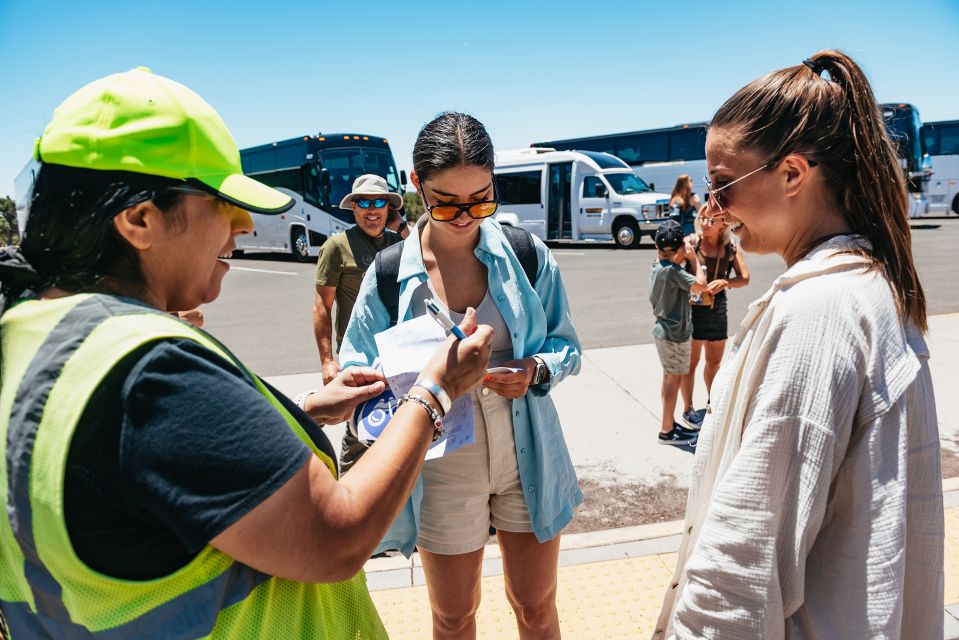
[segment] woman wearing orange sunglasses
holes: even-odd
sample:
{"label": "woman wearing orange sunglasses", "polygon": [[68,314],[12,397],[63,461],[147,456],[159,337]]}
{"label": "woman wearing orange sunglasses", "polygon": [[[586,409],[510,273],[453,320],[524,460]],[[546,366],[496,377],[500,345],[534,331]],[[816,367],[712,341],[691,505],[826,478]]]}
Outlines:
{"label": "woman wearing orange sunglasses", "polygon": [[[489,527],[495,527],[503,559],[507,596],[516,614],[520,638],[559,638],[559,623],[555,603],[559,536],[582,497],[549,391],[567,375],[579,372],[581,348],[571,321],[566,295],[556,262],[542,242],[529,236],[536,259],[535,277],[529,277],[501,225],[490,219],[497,207],[493,146],[486,129],[473,117],[458,113],[444,113],[425,125],[414,144],[412,182],[422,199],[426,212],[404,243],[396,279],[400,287],[394,315],[400,322],[424,314],[427,297],[443,303],[455,321],[469,308],[476,308],[478,322],[494,327],[491,367],[512,367],[516,372],[488,374],[481,391],[473,391],[475,442],[439,459],[427,461],[408,506],[393,525],[379,549],[397,548],[409,555],[416,545],[423,561],[433,614],[433,638],[475,638],[484,545],[489,541]],[[372,362],[378,354],[373,335],[389,327],[391,319],[377,286],[377,269],[368,270],[341,349],[341,366]]]}

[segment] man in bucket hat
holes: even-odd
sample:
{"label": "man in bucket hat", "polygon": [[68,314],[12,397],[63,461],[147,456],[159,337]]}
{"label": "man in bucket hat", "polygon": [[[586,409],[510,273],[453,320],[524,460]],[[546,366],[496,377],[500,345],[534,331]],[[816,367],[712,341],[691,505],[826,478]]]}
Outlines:
{"label": "man in bucket hat", "polygon": [[[336,325],[336,352],[341,343],[365,273],[379,251],[402,240],[400,235],[386,228],[389,208],[400,209],[403,205],[402,195],[390,191],[384,178],[373,174],[364,174],[354,181],[352,191],[343,198],[339,208],[352,210],[357,224],[343,233],[332,236],[322,246],[317,266],[315,281],[316,292],[313,319],[314,332],[321,359],[324,384],[335,378],[339,371],[339,365],[332,344],[332,311],[334,300],[337,306]],[[367,448],[348,430],[344,436],[340,457],[341,472],[346,473]]]}

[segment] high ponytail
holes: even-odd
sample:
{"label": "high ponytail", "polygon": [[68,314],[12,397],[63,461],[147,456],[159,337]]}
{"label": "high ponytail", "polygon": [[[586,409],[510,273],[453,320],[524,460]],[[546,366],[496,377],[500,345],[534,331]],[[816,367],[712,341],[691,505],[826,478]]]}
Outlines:
{"label": "high ponytail", "polygon": [[842,51],[829,50],[817,53],[802,64],[776,71],[746,85],[720,107],[710,123],[710,127],[734,129],[741,137],[742,145],[773,161],[797,151],[821,166],[826,185],[849,226],[871,243],[872,249],[862,251],[884,275],[892,286],[900,311],[923,331],[927,329],[925,296],[913,261],[905,179],[870,84],[859,66]]}

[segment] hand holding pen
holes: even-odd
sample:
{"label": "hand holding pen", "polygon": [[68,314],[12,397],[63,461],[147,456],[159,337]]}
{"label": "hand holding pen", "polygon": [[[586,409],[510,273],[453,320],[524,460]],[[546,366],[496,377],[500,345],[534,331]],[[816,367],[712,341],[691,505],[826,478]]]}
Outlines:
{"label": "hand holding pen", "polygon": [[[491,351],[493,329],[487,325],[477,325],[475,309],[469,307],[460,326],[456,326],[445,313],[440,312],[451,326],[448,330],[442,321],[438,320],[450,334],[449,338],[438,348],[420,374],[438,382],[453,400],[465,393],[481,385],[486,372]],[[432,304],[439,310],[438,305]]]}

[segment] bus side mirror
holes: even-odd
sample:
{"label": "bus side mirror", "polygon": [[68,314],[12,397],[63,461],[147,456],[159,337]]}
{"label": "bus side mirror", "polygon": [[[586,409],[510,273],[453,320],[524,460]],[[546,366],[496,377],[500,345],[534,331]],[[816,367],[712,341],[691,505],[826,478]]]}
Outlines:
{"label": "bus side mirror", "polygon": [[596,189],[596,193],[597,197],[604,198],[609,198],[609,192],[608,188],[604,185],[598,185]]}
{"label": "bus side mirror", "polygon": [[406,170],[401,170],[400,173],[400,181],[405,190],[408,181],[407,179],[407,175],[405,171]]}
{"label": "bus side mirror", "polygon": [[650,190],[655,191],[655,183],[651,182],[647,184],[649,185]]}

